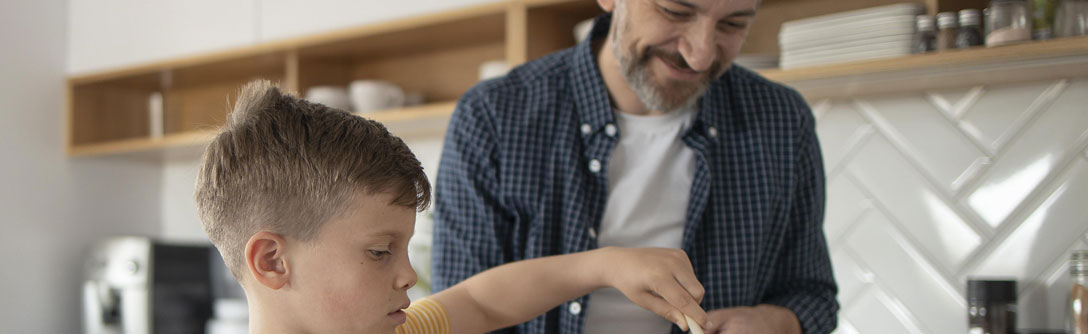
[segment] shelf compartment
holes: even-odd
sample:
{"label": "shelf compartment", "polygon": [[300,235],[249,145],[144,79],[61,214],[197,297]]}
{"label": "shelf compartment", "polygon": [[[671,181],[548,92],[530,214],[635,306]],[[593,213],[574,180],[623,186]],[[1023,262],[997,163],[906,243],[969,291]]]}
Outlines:
{"label": "shelf compartment", "polygon": [[148,98],[152,93],[160,91],[163,77],[161,73],[155,72],[118,78],[104,82],[77,83],[69,80],[69,92],[70,134],[68,146],[74,146],[92,143],[146,137],[150,132],[149,102]]}
{"label": "shelf compartment", "polygon": [[576,42],[573,30],[574,26],[585,20],[593,18],[603,13],[596,1],[534,1],[527,3],[527,37],[523,40],[527,41],[526,50],[528,60],[537,59],[550,53],[574,46]]}
{"label": "shelf compartment", "polygon": [[785,22],[835,13],[881,6],[903,3],[923,3],[932,16],[938,11],[956,11],[967,8],[974,8],[981,9],[988,6],[989,0],[817,0],[765,0],[759,7],[757,17],[752,26],[742,51],[745,54],[770,55],[777,55],[780,51],[778,39],[781,25]]}
{"label": "shelf compartment", "polygon": [[[167,134],[161,138],[150,138],[146,136],[102,141],[75,146],[69,150],[69,154],[73,156],[134,155],[149,155],[156,156],[160,153],[170,150],[186,151],[189,155],[194,148],[201,148],[212,140],[218,131],[218,126],[195,130]],[[456,105],[453,100],[412,107],[396,109],[356,115],[383,123],[390,131],[399,136],[412,135],[440,135],[444,132],[446,124]]]}
{"label": "shelf compartment", "polygon": [[284,87],[287,66],[285,53],[272,53],[216,62],[209,64],[179,68],[169,72],[164,94],[165,104],[165,114],[164,121],[166,134],[187,133],[192,131],[213,129],[225,123],[229,110],[241,87],[248,82],[258,79],[266,79]]}
{"label": "shelf compartment", "polygon": [[987,48],[983,47],[868,61],[805,67],[786,70],[774,69],[758,71],[767,78],[794,87],[810,98],[825,97],[839,97],[863,94],[878,94],[917,90],[948,88],[969,85],[986,85],[1026,81],[1068,78],[1088,75],[1088,36],[1031,42]]}
{"label": "shelf compartment", "polygon": [[361,35],[324,44],[302,47],[297,51],[298,65],[298,90],[303,94],[311,87],[322,85],[348,86],[354,80],[379,80],[391,82],[401,87],[405,92],[423,94],[425,102],[455,100],[478,81],[478,67],[486,61],[506,59],[505,33],[506,7],[484,6],[461,14],[447,17],[443,20],[425,20],[410,28],[394,31],[376,28]]}

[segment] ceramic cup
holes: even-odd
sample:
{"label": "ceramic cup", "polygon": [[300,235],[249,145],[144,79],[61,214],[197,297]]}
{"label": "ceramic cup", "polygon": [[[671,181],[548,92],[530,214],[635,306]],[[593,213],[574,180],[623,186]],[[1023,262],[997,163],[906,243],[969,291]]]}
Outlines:
{"label": "ceramic cup", "polygon": [[337,86],[316,86],[307,90],[305,98],[307,100],[315,103],[319,103],[329,107],[344,110],[351,110],[351,103],[348,95],[348,91],[345,87]]}
{"label": "ceramic cup", "polygon": [[350,83],[350,99],[353,107],[353,111],[357,113],[368,113],[388,109],[404,107],[405,99],[405,93],[400,87],[388,82],[377,80],[357,80]]}

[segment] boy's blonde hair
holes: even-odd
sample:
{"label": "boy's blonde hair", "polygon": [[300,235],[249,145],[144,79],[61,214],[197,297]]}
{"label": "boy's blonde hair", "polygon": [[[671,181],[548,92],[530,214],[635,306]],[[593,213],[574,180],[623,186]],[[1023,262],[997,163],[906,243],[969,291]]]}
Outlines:
{"label": "boy's blonde hair", "polygon": [[248,83],[242,90],[225,126],[205,150],[196,184],[195,198],[204,230],[220,252],[233,275],[241,281],[245,268],[244,247],[253,233],[266,230],[305,241],[314,239],[324,222],[344,213],[355,196],[388,193],[394,196],[393,204],[423,211],[430,203],[430,187],[420,163],[402,140],[390,134],[382,124],[285,94],[267,81],[261,80]]}

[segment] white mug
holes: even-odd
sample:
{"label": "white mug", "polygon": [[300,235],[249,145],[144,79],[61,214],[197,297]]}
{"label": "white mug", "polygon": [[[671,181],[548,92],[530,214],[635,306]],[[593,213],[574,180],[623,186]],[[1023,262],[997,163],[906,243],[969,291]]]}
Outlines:
{"label": "white mug", "polygon": [[329,107],[347,111],[351,109],[351,103],[349,98],[347,89],[345,87],[337,86],[316,86],[308,89],[306,94],[305,99],[311,102],[322,104]]}
{"label": "white mug", "polygon": [[389,109],[403,107],[405,100],[405,93],[401,88],[389,82],[377,80],[355,80],[350,85],[350,99],[356,113],[367,113]]}

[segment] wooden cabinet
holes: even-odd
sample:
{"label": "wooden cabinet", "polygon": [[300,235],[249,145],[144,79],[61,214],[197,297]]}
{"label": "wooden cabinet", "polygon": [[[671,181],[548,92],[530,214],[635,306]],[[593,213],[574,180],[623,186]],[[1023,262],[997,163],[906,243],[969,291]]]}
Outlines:
{"label": "wooden cabinet", "polygon": [[[505,0],[500,2],[251,46],[213,53],[70,77],[68,81],[68,153],[74,156],[89,156],[160,152],[179,147],[199,147],[206,143],[226,118],[229,102],[242,84],[258,77],[271,80],[290,90],[300,92],[319,85],[346,85],[356,79],[387,80],[424,97],[424,105],[366,115],[384,123],[402,137],[417,134],[441,134],[459,96],[478,81],[478,67],[490,60],[505,60],[513,66],[574,45],[573,25],[602,13],[595,0]],[[784,71],[762,71],[769,78],[790,84],[796,81],[824,87],[820,80],[877,72],[886,69],[914,69],[1006,57],[1042,59],[1050,52],[1023,45],[1003,49],[970,50],[942,55],[927,55],[858,64],[835,65]],[[764,0],[757,20],[746,44],[745,53],[777,53],[778,26],[785,21],[835,12],[903,2],[886,0]],[[931,12],[985,7],[987,0],[913,0],[925,4]],[[1067,41],[1032,43],[1054,45],[1050,48],[1065,55],[1082,56],[1088,53],[1088,42],[1084,38]],[[157,93],[162,95],[162,136],[152,135],[149,96]]]}

